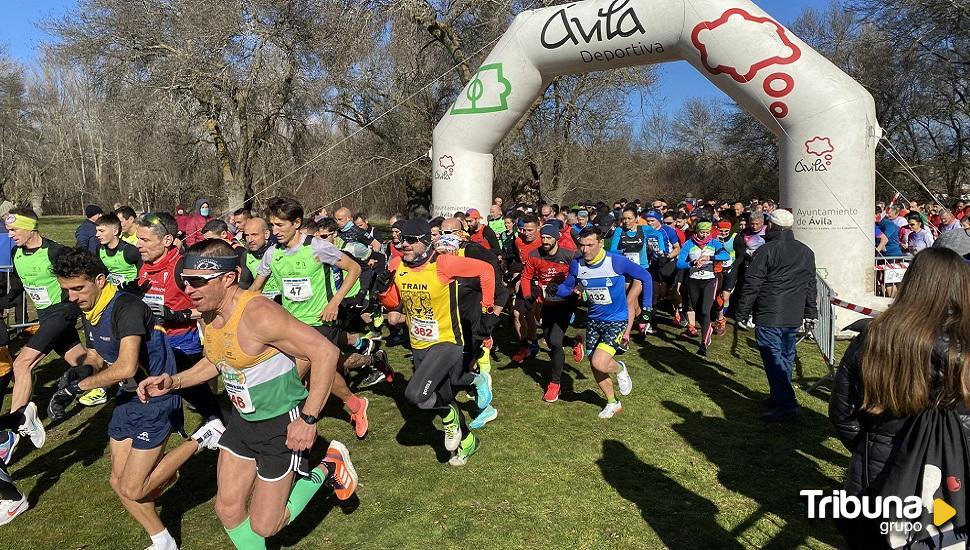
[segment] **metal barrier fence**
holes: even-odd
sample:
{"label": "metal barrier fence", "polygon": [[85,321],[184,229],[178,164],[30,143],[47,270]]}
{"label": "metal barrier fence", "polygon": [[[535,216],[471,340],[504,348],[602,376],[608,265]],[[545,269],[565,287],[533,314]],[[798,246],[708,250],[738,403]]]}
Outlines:
{"label": "metal barrier fence", "polygon": [[901,282],[907,268],[912,260],[912,256],[877,256],[874,267],[875,273],[874,279],[875,283],[874,291],[876,296],[881,297],[893,297],[895,292],[895,286]]}
{"label": "metal barrier fence", "polygon": [[[39,321],[29,321],[28,302],[26,292],[22,293],[18,304],[13,309],[6,309],[2,311],[2,318],[6,325],[8,332],[20,330],[32,326],[37,325]],[[9,293],[11,274],[13,270],[13,265],[0,265],[0,272],[3,272],[5,276],[5,291]]]}
{"label": "metal barrier fence", "polygon": [[830,286],[820,277],[816,275],[818,318],[812,331],[806,333],[801,339],[810,338],[814,340],[828,369],[828,373],[809,387],[806,392],[812,392],[822,383],[833,379],[835,371],[835,307],[833,303],[836,295]]}

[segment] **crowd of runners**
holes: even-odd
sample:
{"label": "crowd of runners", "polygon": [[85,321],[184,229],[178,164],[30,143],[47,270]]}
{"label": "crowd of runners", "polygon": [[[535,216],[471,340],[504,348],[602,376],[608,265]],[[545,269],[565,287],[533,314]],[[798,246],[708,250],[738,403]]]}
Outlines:
{"label": "crowd of runners", "polygon": [[[515,364],[533,360],[543,340],[552,362],[536,398],[557,402],[567,353],[576,364],[587,360],[606,402],[598,417],[609,420],[624,409],[620,399],[633,391],[633,381],[621,357],[631,344],[646,346],[657,322],[675,324],[703,357],[734,314],[741,329],[752,328],[749,304],[732,308],[732,297],[743,291],[754,254],[766,241],[766,223],[791,228],[791,214],[770,201],[732,202],[686,200],[672,207],[663,201],[507,206],[497,198],[486,215],[474,209],[439,218],[391,216],[388,236],[371,226],[365,214],[342,209],[309,213],[294,199],[278,197],[257,214],[244,208],[218,219],[203,198],[191,212],[138,214],[126,205],[107,213],[90,206],[74,249],[45,238],[37,216],[28,209],[12,209],[3,220],[15,246],[6,303],[26,292],[40,323],[0,378],[0,396],[12,381],[11,411],[0,420],[0,525],[11,522],[29,506],[6,468],[25,446],[44,447],[47,428],[70,415],[75,400],[88,407],[102,404],[114,393],[114,407],[108,427],[112,488],[128,512],[145,530],[157,550],[178,547],[155,511],[154,500],[177,480],[179,468],[205,449],[219,450],[215,511],[236,548],[264,548],[264,541],[295,519],[324,485],[343,500],[352,496],[358,479],[346,447],[334,440],[320,457],[311,452],[318,433],[315,425],[331,395],[348,409],[353,436],[362,439],[368,435],[368,399],[357,392],[405,376],[405,400],[439,416],[451,466],[463,466],[482,446],[476,433],[499,415],[492,403],[492,361],[501,347]],[[33,401],[32,372],[51,351],[69,364],[48,404]],[[410,348],[413,366],[390,365],[385,348],[400,345]],[[191,435],[183,431],[183,398],[202,425]],[[464,391],[474,400],[473,412],[467,418],[455,397]],[[225,400],[213,382],[221,374]],[[172,433],[183,442],[168,446]]]}

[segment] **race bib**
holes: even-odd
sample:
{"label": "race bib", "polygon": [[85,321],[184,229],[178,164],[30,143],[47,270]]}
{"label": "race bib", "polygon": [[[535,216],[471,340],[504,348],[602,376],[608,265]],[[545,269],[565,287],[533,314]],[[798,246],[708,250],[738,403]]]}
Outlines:
{"label": "race bib", "polygon": [[587,299],[591,304],[600,305],[608,305],[612,303],[612,299],[608,288],[587,288],[586,291]]}
{"label": "race bib", "polygon": [[282,281],[284,296],[288,299],[295,302],[301,302],[309,300],[313,296],[313,292],[309,278],[283,278]]}
{"label": "race bib", "polygon": [[119,274],[109,273],[107,277],[108,282],[114,285],[118,286],[124,284],[126,281],[125,277]]}
{"label": "race bib", "polygon": [[639,265],[640,260],[640,256],[639,252],[627,252],[623,255],[632,262],[638,265]]}
{"label": "race bib", "polygon": [[255,408],[253,404],[251,395],[245,381],[245,374],[241,371],[230,366],[221,360],[217,366],[223,376],[224,386],[230,400],[240,413],[250,413],[255,412]]}
{"label": "race bib", "polygon": [[145,294],[143,297],[143,302],[157,315],[162,315],[164,310],[164,295],[158,294]]}
{"label": "race bib", "polygon": [[435,320],[412,318],[411,321],[410,334],[417,340],[427,342],[438,342],[439,338],[439,333],[438,322]]}
{"label": "race bib", "polygon": [[52,301],[46,287],[42,287],[26,286],[25,284],[24,288],[32,301],[37,308],[43,308],[51,305]]}
{"label": "race bib", "polygon": [[262,295],[274,301],[276,297],[280,295],[280,291],[262,291]]}

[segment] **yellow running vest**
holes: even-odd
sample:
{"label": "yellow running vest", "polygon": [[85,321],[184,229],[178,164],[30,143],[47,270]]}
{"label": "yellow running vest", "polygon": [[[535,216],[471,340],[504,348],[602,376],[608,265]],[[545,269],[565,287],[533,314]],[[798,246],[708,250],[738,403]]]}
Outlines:
{"label": "yellow running vest", "polygon": [[396,270],[395,283],[400,296],[403,312],[407,318],[412,349],[426,349],[439,342],[453,343],[463,345],[457,300],[458,285],[457,280],[447,284],[440,281],[435,261],[429,261],[421,266],[420,270],[414,270],[402,262]]}

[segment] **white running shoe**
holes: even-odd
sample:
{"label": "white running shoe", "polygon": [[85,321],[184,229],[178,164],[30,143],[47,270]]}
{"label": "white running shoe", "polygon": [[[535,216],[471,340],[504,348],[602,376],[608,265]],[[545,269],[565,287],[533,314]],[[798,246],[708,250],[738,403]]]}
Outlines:
{"label": "white running shoe", "polygon": [[604,419],[612,418],[614,416],[618,413],[622,411],[622,406],[619,400],[614,403],[608,403],[604,408],[598,415],[599,418]]}
{"label": "white running shoe", "polygon": [[621,368],[617,373],[617,380],[619,388],[619,393],[624,396],[628,395],[632,392],[633,386],[632,380],[629,374],[625,363],[621,361],[617,361]]}
{"label": "white running shoe", "polygon": [[37,415],[37,407],[35,403],[29,402],[24,410],[25,422],[17,429],[21,436],[29,436],[33,445],[38,449],[43,447],[46,441],[46,432],[43,425]]}
{"label": "white running shoe", "polygon": [[0,525],[4,525],[10,522],[29,508],[29,504],[25,495],[19,500],[0,500]]}
{"label": "white running shoe", "polygon": [[[450,422],[444,422],[444,442],[445,448],[449,451],[456,451],[459,447],[463,436],[459,419],[456,417],[454,421]],[[459,411],[458,414],[462,414]]]}
{"label": "white running shoe", "polygon": [[220,439],[226,428],[220,419],[214,419],[201,426],[191,437],[198,443],[200,450],[204,448],[212,450],[218,449],[218,444]]}

